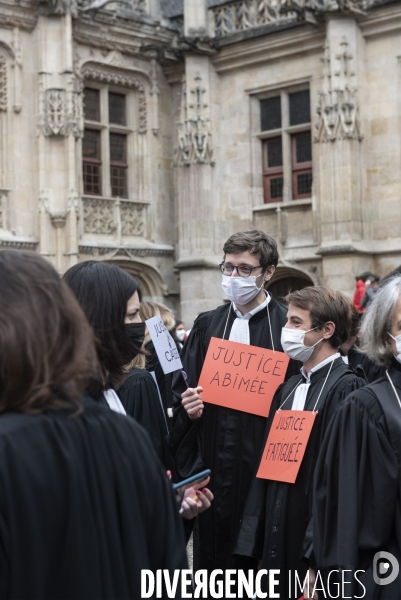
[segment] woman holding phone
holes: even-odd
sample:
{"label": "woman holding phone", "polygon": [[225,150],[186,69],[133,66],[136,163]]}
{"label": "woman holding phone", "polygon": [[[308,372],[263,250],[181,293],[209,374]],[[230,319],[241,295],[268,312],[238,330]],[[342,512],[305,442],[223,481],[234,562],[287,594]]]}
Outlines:
{"label": "woman holding phone", "polygon": [[91,384],[110,376],[98,363],[92,330],[72,293],[47,261],[32,253],[4,250],[0,257],[0,599],[16,598],[50,600],[65,598],[76,600],[136,599],[141,597],[141,570],[169,569],[171,578],[175,569],[185,569],[187,564],[183,531],[171,485],[146,433],[133,419],[117,413],[90,398],[85,392]]}

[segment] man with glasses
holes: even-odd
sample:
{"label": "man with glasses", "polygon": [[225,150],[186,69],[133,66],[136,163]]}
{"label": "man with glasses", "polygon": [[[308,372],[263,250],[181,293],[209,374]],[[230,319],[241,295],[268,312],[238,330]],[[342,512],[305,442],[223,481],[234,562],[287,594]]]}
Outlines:
{"label": "man with glasses", "polygon": [[[261,451],[266,421],[263,417],[211,404],[203,404],[201,396],[202,387],[186,388],[180,372],[176,372],[173,381],[173,390],[176,397],[173,426],[169,441],[180,476],[184,477],[208,467],[212,472],[210,486],[215,498],[212,508],[199,517],[199,529],[194,537],[194,568],[215,569],[252,568],[252,564],[245,559],[239,564],[232,556],[242,513],[250,485]],[[282,350],[280,340],[282,328],[286,321],[286,308],[280,304],[263,288],[273,275],[278,261],[277,245],[272,238],[258,229],[232,234],[223,247],[224,259],[220,266],[222,273],[222,287],[230,301],[214,310],[199,315],[184,347],[181,357],[190,387],[197,385],[211,337],[216,337],[269,349]],[[287,377],[299,371],[300,364],[290,361]]]}

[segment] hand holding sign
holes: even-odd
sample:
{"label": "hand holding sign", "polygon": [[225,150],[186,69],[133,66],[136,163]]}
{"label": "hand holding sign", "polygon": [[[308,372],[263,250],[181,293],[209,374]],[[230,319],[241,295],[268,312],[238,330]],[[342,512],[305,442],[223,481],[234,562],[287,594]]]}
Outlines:
{"label": "hand holding sign", "polygon": [[181,395],[182,401],[182,405],[186,411],[188,415],[191,420],[196,420],[202,416],[204,406],[200,393],[203,392],[203,388],[199,386],[200,387],[194,388],[189,388]]}
{"label": "hand holding sign", "polygon": [[173,339],[159,316],[155,316],[145,322],[153,342],[155,349],[164,373],[167,374],[179,369],[182,369],[182,364],[180,359],[179,352]]}

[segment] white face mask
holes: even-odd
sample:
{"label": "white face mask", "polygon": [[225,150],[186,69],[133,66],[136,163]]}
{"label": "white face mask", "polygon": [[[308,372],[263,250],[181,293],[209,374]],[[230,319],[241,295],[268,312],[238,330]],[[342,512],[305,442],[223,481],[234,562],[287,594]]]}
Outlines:
{"label": "white face mask", "polygon": [[282,328],[281,340],[281,344],[284,351],[289,357],[300,361],[303,363],[307,362],[310,358],[316,345],[321,342],[324,338],[319,339],[313,346],[306,346],[304,343],[305,334],[318,328],[316,327],[306,331],[297,329]]}
{"label": "white face mask", "polygon": [[[222,288],[229,299],[236,304],[243,306],[250,302],[258,295],[262,288],[264,281],[262,280],[261,287],[257,287],[256,282],[257,277],[254,276],[244,277],[237,277],[222,275]],[[261,277],[262,274],[258,276]]]}
{"label": "white face mask", "polygon": [[389,332],[387,332],[390,337],[396,342],[396,347],[398,354],[399,355],[394,355],[397,361],[401,363],[401,335],[395,336],[397,337],[392,336]]}
{"label": "white face mask", "polygon": [[184,330],[177,330],[176,333],[176,335],[179,341],[182,342],[183,342],[186,334],[186,331]]}

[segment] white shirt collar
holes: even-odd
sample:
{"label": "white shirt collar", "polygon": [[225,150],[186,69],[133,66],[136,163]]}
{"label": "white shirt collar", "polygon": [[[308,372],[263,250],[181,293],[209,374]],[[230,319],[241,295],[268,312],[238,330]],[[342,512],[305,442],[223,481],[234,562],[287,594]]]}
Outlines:
{"label": "white shirt collar", "polygon": [[263,303],[259,305],[254,309],[247,313],[243,315],[241,313],[237,308],[234,303],[232,303],[232,307],[237,318],[241,319],[245,319],[249,320],[251,317],[259,312],[263,309],[266,308],[270,301],[271,297],[269,293],[265,292],[267,296]]}
{"label": "white shirt collar", "polygon": [[333,355],[330,356],[326,359],[322,361],[315,366],[310,370],[308,374],[307,375],[302,365],[301,369],[301,373],[306,379],[306,383],[310,383],[310,378],[312,374],[331,362],[341,356],[339,352],[338,352]]}

